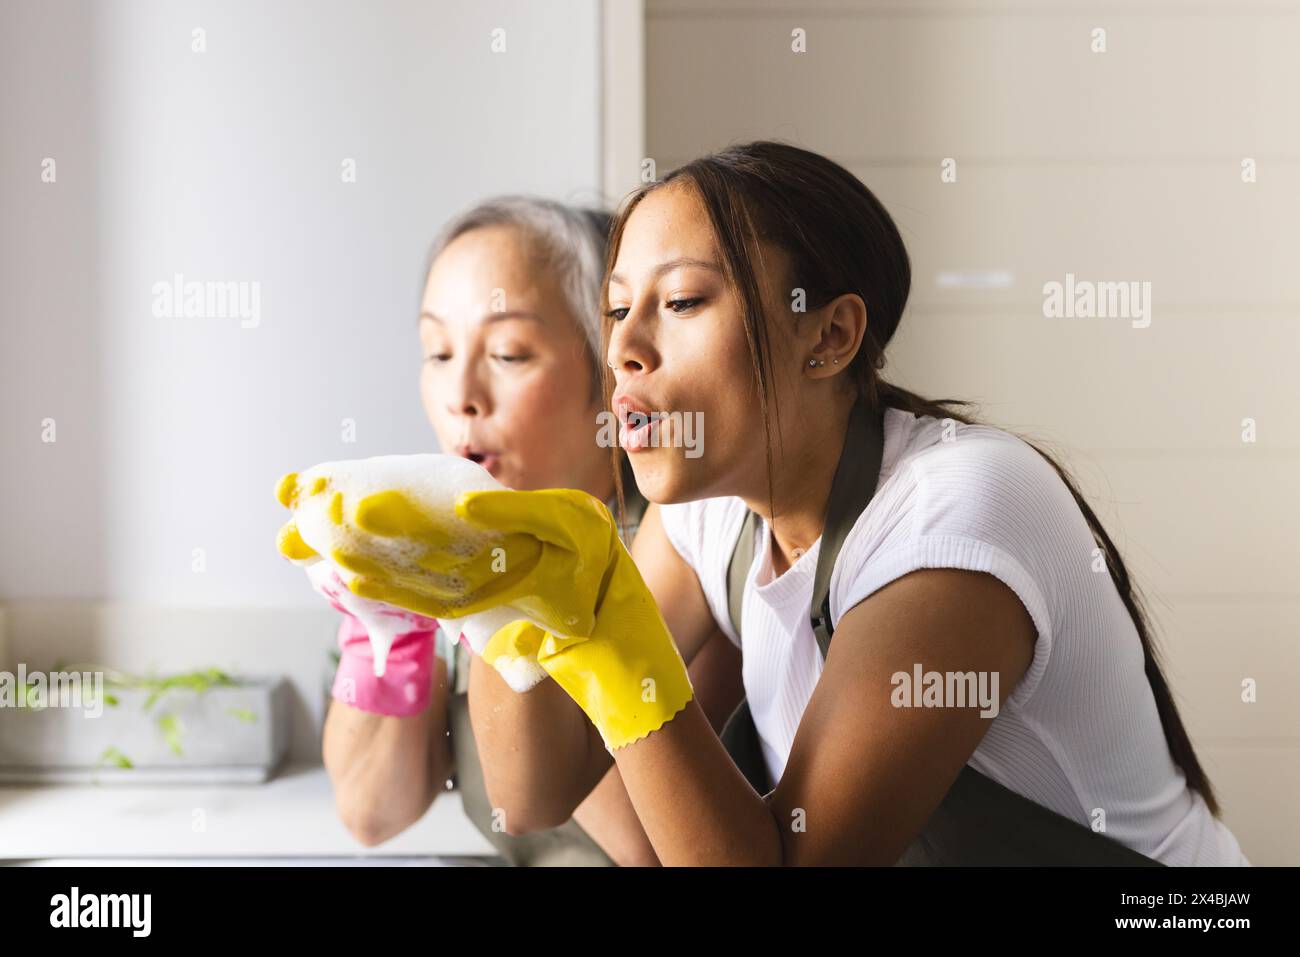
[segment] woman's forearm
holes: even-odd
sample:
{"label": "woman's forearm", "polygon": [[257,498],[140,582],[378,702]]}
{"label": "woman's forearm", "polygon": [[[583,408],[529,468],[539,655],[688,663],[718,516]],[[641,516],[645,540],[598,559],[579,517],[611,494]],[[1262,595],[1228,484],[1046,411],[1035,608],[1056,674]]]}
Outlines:
{"label": "woman's forearm", "polygon": [[451,750],[447,735],[447,670],[443,660],[435,656],[430,703],[422,712],[408,717],[394,717],[367,712],[332,699],[324,727],[323,760],[333,786],[338,814],[345,825],[363,845],[372,846],[386,841],[420,819],[443,788],[451,768]]}
{"label": "woman's forearm", "polygon": [[469,701],[471,722],[484,776],[485,788],[495,810],[504,813],[503,827],[508,834],[517,835],[560,825],[567,821],[612,764],[612,758],[584,713],[555,681],[544,680],[525,693],[514,692],[495,670],[476,656],[471,659]]}
{"label": "woman's forearm", "polygon": [[[616,863],[622,866],[658,866],[660,862],[631,801],[616,765],[610,768],[597,786],[575,811],[573,817]],[[700,707],[715,732],[719,734],[744,694],[739,650],[719,631],[715,631],[688,663],[688,672]]]}
{"label": "woman's forearm", "polygon": [[780,865],[784,856],[783,839],[768,805],[752,788],[728,756],[703,711],[694,700],[672,720],[651,735],[614,752],[619,772],[638,817],[663,865]]}
{"label": "woman's forearm", "polygon": [[620,777],[617,767],[612,766],[599,783],[573,812],[573,818],[582,828],[618,866],[658,866],[660,862],[639,820]]}

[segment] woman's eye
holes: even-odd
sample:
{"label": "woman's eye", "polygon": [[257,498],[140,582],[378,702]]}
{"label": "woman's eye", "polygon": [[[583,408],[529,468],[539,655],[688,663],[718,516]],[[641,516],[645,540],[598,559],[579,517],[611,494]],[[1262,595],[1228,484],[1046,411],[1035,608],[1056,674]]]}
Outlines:
{"label": "woman's eye", "polygon": [[509,364],[520,363],[527,360],[531,357],[527,355],[514,355],[494,354],[493,358],[503,363]]}
{"label": "woman's eye", "polygon": [[438,364],[445,362],[450,359],[450,355],[445,353],[439,353],[437,354],[431,354],[426,356],[426,361]]}
{"label": "woman's eye", "polygon": [[606,316],[615,320],[616,321],[620,321],[626,317],[628,310],[626,307],[610,309],[606,314]]}
{"label": "woman's eye", "polygon": [[685,312],[696,306],[702,301],[702,297],[696,297],[692,298],[681,298],[669,300],[666,304],[668,308],[677,313]]}

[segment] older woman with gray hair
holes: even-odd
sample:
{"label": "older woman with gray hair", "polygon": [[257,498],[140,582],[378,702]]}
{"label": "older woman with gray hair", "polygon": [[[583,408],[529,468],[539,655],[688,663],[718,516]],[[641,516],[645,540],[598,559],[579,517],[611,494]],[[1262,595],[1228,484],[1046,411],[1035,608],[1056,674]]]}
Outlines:
{"label": "older woman with gray hair", "polygon": [[[513,489],[580,488],[608,502],[616,515],[613,455],[598,442],[598,415],[605,408],[600,371],[600,301],[609,219],[606,214],[531,197],[509,196],[488,200],[454,218],[440,233],[429,255],[419,319],[421,354],[420,398],[443,450],[478,462],[503,484]],[[408,713],[375,713],[356,706],[357,697],[335,694],[325,724],[323,754],[342,820],[363,845],[383,843],[422,817],[439,793],[454,785],[471,820],[507,862],[526,865],[655,864],[657,859],[614,767],[595,785],[568,821],[504,820],[489,798],[493,770],[480,767],[475,736],[501,741],[531,733],[527,727],[502,722],[489,727],[471,726],[467,698],[473,684],[503,682],[490,666],[439,631],[427,690]],[[719,726],[741,695],[738,655],[726,641],[693,660],[690,674],[706,711]],[[364,629],[349,617],[340,629],[340,647],[365,653]],[[526,693],[546,712],[546,697],[566,694],[548,679]],[[629,544],[643,502],[635,493],[624,501]],[[428,656],[435,639],[431,632],[408,637],[428,644],[411,652]],[[625,488],[636,489],[625,456],[620,456]]]}

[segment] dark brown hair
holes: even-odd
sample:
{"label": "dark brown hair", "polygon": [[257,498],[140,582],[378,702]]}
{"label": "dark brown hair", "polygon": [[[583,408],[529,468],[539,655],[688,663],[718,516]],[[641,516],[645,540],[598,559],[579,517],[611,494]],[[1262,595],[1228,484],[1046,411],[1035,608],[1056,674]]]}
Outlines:
{"label": "dark brown hair", "polygon": [[[608,280],[629,215],[646,195],[676,180],[690,185],[706,206],[727,276],[739,295],[755,375],[756,397],[767,438],[768,489],[773,487],[769,401],[772,378],[772,345],[762,305],[763,246],[780,251],[788,262],[790,286],[804,289],[808,311],[817,309],[843,294],[854,293],[864,301],[869,322],[862,344],[845,373],[872,410],[893,407],[915,414],[979,425],[971,415],[957,410],[974,404],[958,399],[928,399],[880,379],[885,347],[898,327],[911,288],[910,260],[895,223],[879,200],[848,170],[821,155],[784,143],[761,141],[735,146],[695,160],[632,193],[615,218],[610,237],[602,311],[608,313]],[[1051,465],[1073,496],[1105,557],[1111,578],[1135,626],[1143,649],[1145,672],[1155,700],[1168,748],[1191,788],[1200,794],[1214,815],[1220,811],[1212,787],[1194,751],[1161,668],[1140,595],[1114,543],[1065,470],[1050,454],[1020,436]],[[603,366],[607,398],[614,387],[610,370]],[[603,340],[608,344],[612,320],[605,317]],[[623,508],[623,483],[617,482],[618,505]]]}

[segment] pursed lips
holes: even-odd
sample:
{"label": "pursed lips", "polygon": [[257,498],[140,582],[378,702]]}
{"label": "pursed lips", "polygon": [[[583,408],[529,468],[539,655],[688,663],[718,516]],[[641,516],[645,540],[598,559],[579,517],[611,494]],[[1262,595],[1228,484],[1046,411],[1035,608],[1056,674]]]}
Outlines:
{"label": "pursed lips", "polygon": [[620,423],[630,430],[634,430],[656,421],[662,417],[662,413],[657,413],[652,411],[639,401],[628,396],[624,395],[615,398],[613,403],[615,413]]}
{"label": "pursed lips", "polygon": [[658,425],[663,417],[663,413],[653,412],[638,400],[626,395],[615,396],[613,404],[615,413],[620,425],[620,442],[627,451],[634,452],[657,445],[656,436]]}
{"label": "pursed lips", "polygon": [[478,464],[490,472],[494,472],[499,460],[499,453],[483,449],[472,445],[463,444],[456,447],[456,454]]}

